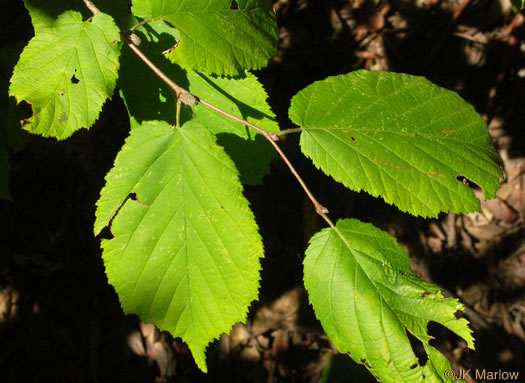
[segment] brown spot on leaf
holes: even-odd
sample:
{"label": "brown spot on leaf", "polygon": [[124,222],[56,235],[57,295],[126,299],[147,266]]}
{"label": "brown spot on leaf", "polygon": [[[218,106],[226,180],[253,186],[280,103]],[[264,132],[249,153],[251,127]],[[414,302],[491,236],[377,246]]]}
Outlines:
{"label": "brown spot on leaf", "polygon": [[448,136],[448,135],[457,131],[459,129],[453,129],[449,130],[442,130],[441,132],[444,136]]}

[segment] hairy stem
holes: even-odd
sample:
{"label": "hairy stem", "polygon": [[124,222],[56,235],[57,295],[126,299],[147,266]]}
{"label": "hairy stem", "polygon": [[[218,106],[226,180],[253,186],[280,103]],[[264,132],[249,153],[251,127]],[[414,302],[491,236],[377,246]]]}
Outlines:
{"label": "hairy stem", "polygon": [[277,133],[271,133],[247,121],[233,115],[215,106],[200,98],[198,98],[199,103],[200,103],[208,108],[217,112],[235,121],[245,125],[255,130],[264,136],[271,141],[278,141]]}
{"label": "hairy stem", "polygon": [[150,22],[153,22],[158,20],[158,18],[154,18],[156,19],[145,19],[138,23],[132,26],[129,30],[131,32],[132,32],[136,29]]}
{"label": "hairy stem", "polygon": [[279,132],[275,133],[276,135],[280,137],[288,134],[295,133],[299,133],[305,130],[302,128],[291,128],[293,129],[289,129],[283,130]]}
{"label": "hairy stem", "polygon": [[179,99],[177,99],[176,106],[176,128],[180,128],[180,118],[181,104],[181,100]]}
{"label": "hairy stem", "polygon": [[[190,92],[176,84],[146,57],[138,48],[128,37],[128,36],[122,33],[121,35],[124,41],[145,64],[149,66],[152,71],[169,86],[176,92],[177,98],[182,100],[181,101],[185,104],[192,106],[196,101],[194,97]],[[187,96],[193,96],[193,99]]]}
{"label": "hairy stem", "polygon": [[278,139],[278,135],[267,131],[247,121],[233,115],[221,109],[194,95],[187,90],[179,86],[166,75],[147,58],[133,42],[124,34],[122,34],[123,39],[130,49],[162,80],[176,92],[178,100],[187,105],[191,106],[198,102],[204,106],[233,120],[249,127],[260,133],[269,141],[286,164],[301,186],[313,204],[318,214],[322,216],[332,228],[333,224],[326,215],[328,212],[327,208],[320,204],[312,193],[287,157],[276,142]]}

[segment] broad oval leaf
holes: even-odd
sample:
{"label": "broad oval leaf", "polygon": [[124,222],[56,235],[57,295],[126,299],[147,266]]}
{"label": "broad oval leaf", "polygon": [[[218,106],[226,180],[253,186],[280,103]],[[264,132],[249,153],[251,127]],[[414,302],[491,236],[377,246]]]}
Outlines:
{"label": "broad oval leaf", "polygon": [[331,77],[313,84],[302,90],[293,98],[289,114],[292,121],[304,128],[300,141],[302,151],[323,171],[352,190],[358,191],[363,190],[374,196],[381,196],[387,203],[396,205],[400,210],[425,217],[436,217],[439,212],[452,210],[457,213],[479,211],[479,200],[463,181],[469,180],[482,188],[486,199],[494,198],[501,174],[499,157],[490,142],[487,128],[483,120],[470,105],[454,92],[439,87],[422,78],[403,74],[380,72],[357,71],[346,75]]}
{"label": "broad oval leaf", "polygon": [[271,2],[267,0],[185,0],[174,1],[153,0],[134,0],[132,10],[136,16],[144,18],[162,18],[178,29],[180,33],[180,44],[176,45],[168,56],[173,61],[178,63],[184,68],[224,75],[238,75],[243,73],[245,69],[258,69],[263,67],[276,52],[277,34],[277,27]]}
{"label": "broad oval leaf", "polygon": [[[445,382],[444,370],[451,367],[445,357],[428,344],[431,337],[427,334],[427,326],[430,321],[440,323],[460,336],[473,348],[473,337],[465,319],[456,319],[454,314],[464,308],[457,300],[443,297],[438,287],[419,280],[411,271],[409,258],[393,237],[370,224],[351,219],[337,221],[336,227],[322,230],[311,239],[304,261],[304,283],[317,316],[327,334],[341,353],[348,353],[357,363],[363,363],[381,382]],[[420,366],[407,337],[407,330],[422,342],[429,358],[424,366]]]}
{"label": "broad oval leaf", "polygon": [[170,331],[173,336],[182,338],[188,345],[199,367],[206,372],[205,352],[207,345],[222,333],[229,331],[234,323],[245,320],[249,305],[258,296],[260,259],[263,255],[262,242],[252,213],[242,191],[234,164],[216,143],[213,134],[196,122],[191,121],[176,129],[163,122],[148,122],[133,130],[116,159],[114,168],[106,176],[106,184],[97,203],[95,233],[99,233],[105,226],[110,226],[113,238],[102,242],[104,261],[109,282],[116,288],[124,312],[138,314],[144,321],[156,324],[160,329]]}
{"label": "broad oval leaf", "polygon": [[10,95],[15,96],[18,102],[25,100],[32,105],[34,115],[26,121],[24,128],[33,133],[64,139],[68,137],[81,128],[88,128],[96,121],[105,101],[112,95],[116,82],[119,65],[119,30],[109,15],[100,13],[87,21],[83,21],[80,12],[68,11],[59,16],[55,23],[50,27],[40,27],[37,33],[24,50],[11,78]]}

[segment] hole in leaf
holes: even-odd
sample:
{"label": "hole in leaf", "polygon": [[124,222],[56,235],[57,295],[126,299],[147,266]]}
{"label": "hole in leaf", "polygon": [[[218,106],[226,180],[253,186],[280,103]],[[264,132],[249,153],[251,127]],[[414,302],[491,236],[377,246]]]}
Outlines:
{"label": "hole in leaf", "polygon": [[21,111],[21,116],[23,121],[28,119],[29,118],[33,115],[32,105],[29,103],[25,101],[22,101],[19,106],[19,107]]}
{"label": "hole in leaf", "polygon": [[99,235],[101,239],[110,239],[114,238],[114,236],[112,232],[112,225],[115,218],[116,218],[120,211],[129,199],[130,200],[137,201],[137,194],[134,192],[130,192],[122,202],[113,215],[106,226],[102,229]]}
{"label": "hole in leaf", "polygon": [[[445,339],[451,339],[459,341],[460,337],[452,331],[446,327],[439,323],[434,321],[430,321],[427,325],[427,332],[431,337],[429,344],[433,347],[439,349],[440,347],[440,340]],[[455,315],[456,319],[463,317],[461,311],[456,311],[454,315]]]}
{"label": "hole in leaf", "polygon": [[428,359],[428,355],[424,349],[423,343],[412,334],[410,332],[406,331],[407,337],[409,340],[412,349],[414,353],[418,359],[418,364],[423,367],[427,363]]}
{"label": "hole in leaf", "polygon": [[415,369],[418,365],[419,364],[415,363],[409,367],[411,368],[409,369]]}
{"label": "hole in leaf", "polygon": [[104,240],[108,240],[114,238],[114,236],[111,231],[109,226],[107,226],[103,228],[99,235],[99,238]]}
{"label": "hole in leaf", "polygon": [[233,10],[238,10],[239,8],[238,4],[236,0],[234,0],[231,2],[230,9]]}
{"label": "hole in leaf", "polygon": [[77,78],[76,77],[74,74],[71,79],[71,82],[74,84],[78,84],[80,80]]}
{"label": "hole in leaf", "polygon": [[461,175],[459,175],[455,177],[457,181],[469,186],[471,188],[476,188],[479,186],[467,178]]}
{"label": "hole in leaf", "polygon": [[421,298],[425,298],[427,296],[431,295],[432,293],[428,291],[424,291],[421,295]]}
{"label": "hole in leaf", "polygon": [[353,136],[351,136],[351,140],[354,141],[355,141],[355,137]]}

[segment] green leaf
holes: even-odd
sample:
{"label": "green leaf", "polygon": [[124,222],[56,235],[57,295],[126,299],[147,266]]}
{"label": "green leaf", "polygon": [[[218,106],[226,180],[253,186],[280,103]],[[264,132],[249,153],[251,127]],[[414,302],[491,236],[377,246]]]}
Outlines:
{"label": "green leaf", "polygon": [[[189,88],[191,92],[223,110],[254,124],[270,132],[278,132],[279,128],[275,116],[267,102],[268,96],[262,85],[254,75],[246,71],[241,77],[231,78],[205,75],[194,71],[188,72]],[[207,124],[214,133],[233,133],[245,139],[253,136],[251,129],[201,105],[197,104],[194,108],[194,114],[201,121]]]}
{"label": "green leaf", "polygon": [[[454,314],[464,308],[457,300],[443,297],[438,287],[419,280],[411,271],[409,258],[393,237],[373,226],[353,219],[339,220],[336,227],[322,230],[311,239],[304,261],[304,282],[316,314],[327,334],[341,353],[347,353],[357,362],[363,363],[381,382],[444,382],[444,371],[451,366],[443,356],[429,345],[430,337],[427,332],[427,326],[430,321],[440,323],[460,336],[473,348],[473,339],[466,319],[456,319]],[[424,366],[419,365],[406,334],[408,330],[424,344],[429,359]]]}
{"label": "green leaf", "polygon": [[54,24],[59,16],[66,11],[76,11],[82,13],[84,18],[90,17],[91,13],[85,5],[77,0],[24,0],[24,4],[30,15],[35,33],[36,35],[42,30],[46,28],[51,28]]}
{"label": "green leaf", "polygon": [[[244,119],[270,132],[278,132],[279,128],[275,116],[267,102],[268,95],[256,76],[247,71],[236,77],[222,77],[209,75],[189,70],[185,70],[162,57],[161,52],[175,42],[175,31],[162,21],[148,23],[135,31],[142,41],[140,48],[148,52],[154,64],[179,85],[221,109]],[[162,120],[175,124],[176,97],[172,89],[161,80],[130,50],[126,50],[122,53],[119,86],[131,117],[139,123],[149,120]],[[232,133],[244,138],[250,138],[247,127],[196,103],[191,112],[204,124],[215,133]]]}
{"label": "green leaf", "polygon": [[[189,88],[191,92],[223,110],[254,124],[270,132],[276,132],[280,130],[274,114],[266,101],[267,95],[262,85],[253,74],[246,72],[242,77],[232,78],[209,76],[196,72],[188,71]],[[242,182],[248,184],[257,184],[262,182],[262,177],[268,173],[270,164],[276,153],[271,144],[258,133],[251,129],[220,114],[207,108],[201,104],[197,104],[192,108],[195,117],[209,127],[214,133],[219,134],[218,141],[235,162],[240,173]]]}
{"label": "green leaf", "polygon": [[277,31],[275,16],[272,11],[271,1],[265,0],[183,0],[175,1],[153,0],[134,0],[132,10],[135,15],[147,19],[162,18],[178,29],[180,33],[180,43],[168,55],[172,61],[179,63],[183,68],[225,75],[238,75],[243,73],[245,69],[258,69],[266,65],[267,61],[276,53]]}
{"label": "green leaf", "polygon": [[349,188],[356,191],[364,190],[374,196],[381,196],[386,202],[414,215],[436,217],[439,212],[451,210],[457,213],[479,211],[479,201],[469,187],[462,182],[461,176],[482,187],[486,199],[494,198],[501,177],[500,160],[490,141],[487,128],[483,120],[474,109],[454,92],[439,87],[420,77],[401,74],[381,72],[357,71],[346,75],[333,77],[314,83],[301,91],[293,98],[289,114],[292,121],[304,128],[300,142],[303,153],[311,159],[315,165]]}
{"label": "green leaf", "polygon": [[[34,29],[37,35],[41,29],[45,28],[52,27],[59,15],[67,11],[73,10],[82,13],[84,19],[92,16],[91,12],[82,1],[76,0],[24,0],[25,7],[29,11]],[[129,13],[130,0],[100,0],[95,2],[97,7],[103,12],[111,15],[117,24],[122,29],[127,29],[137,22],[135,18]]]}
{"label": "green leaf", "polygon": [[261,184],[264,176],[269,173],[271,161],[275,158],[276,152],[269,142],[262,136],[262,135],[249,131],[250,136],[245,140],[236,135],[232,134],[217,134],[217,143],[222,146],[235,163],[240,175],[240,180],[242,184],[253,185]]}
{"label": "green leaf", "polygon": [[[176,96],[174,91],[163,81],[131,50],[126,48],[122,50],[122,54],[120,60],[121,68],[119,72],[118,87],[125,103],[130,117],[132,128],[139,126],[145,121],[162,120],[175,125],[176,119]],[[141,39],[140,49],[148,54],[148,58],[164,73],[180,86],[188,88],[187,73],[177,65],[170,63],[161,53],[175,43],[175,30],[161,20],[148,23],[138,28],[133,32]]]}
{"label": "green leaf", "polygon": [[[192,71],[186,71],[164,58],[160,53],[175,42],[174,30],[163,21],[149,23],[137,29],[136,33],[142,39],[141,48],[150,53],[151,60],[167,75],[181,86],[188,89],[193,93],[225,111],[242,118],[270,132],[280,131],[275,116],[267,102],[267,94],[262,85],[254,75],[248,72],[239,77],[231,78],[212,76]],[[197,104],[190,109],[184,106],[183,121],[195,117],[213,132],[219,134],[219,142],[234,160],[240,173],[242,182],[250,184],[259,183],[268,170],[270,161],[275,157],[275,152],[269,143],[258,134],[249,128],[201,105]],[[176,97],[174,91],[162,81],[132,52],[126,49],[122,52],[120,76],[118,82],[122,97],[125,101],[133,126],[148,120],[163,120],[175,125]]]}
{"label": "green leaf", "polygon": [[205,351],[208,343],[230,329],[234,323],[245,320],[249,304],[258,296],[260,259],[263,255],[262,242],[252,213],[243,195],[235,167],[222,148],[216,145],[214,135],[193,120],[178,128],[174,128],[163,122],[148,122],[132,130],[112,169],[106,177],[107,182],[97,203],[95,233],[99,233],[105,226],[110,226],[113,238],[102,242],[104,261],[109,282],[115,287],[125,312],[138,314],[144,321],[153,323],[187,342],[199,367],[206,372]]}
{"label": "green leaf", "polygon": [[102,13],[96,15],[91,19],[84,22],[80,13],[72,11],[68,11],[59,16],[53,26],[41,28],[24,50],[11,78],[10,95],[16,96],[17,102],[24,100],[32,104],[34,115],[26,121],[25,129],[33,133],[65,139],[81,128],[88,128],[96,121],[104,103],[112,94],[115,86],[119,64],[119,50],[118,46],[119,32],[111,17]]}

